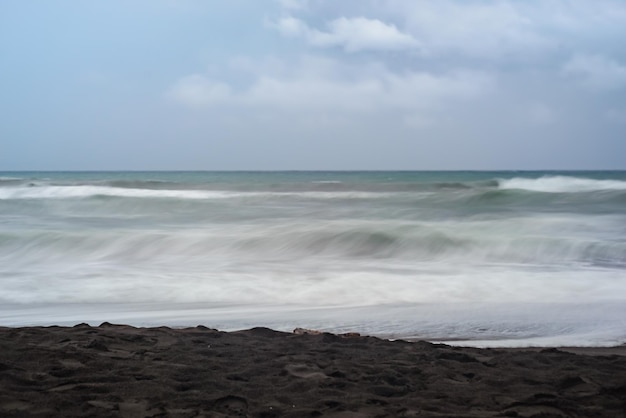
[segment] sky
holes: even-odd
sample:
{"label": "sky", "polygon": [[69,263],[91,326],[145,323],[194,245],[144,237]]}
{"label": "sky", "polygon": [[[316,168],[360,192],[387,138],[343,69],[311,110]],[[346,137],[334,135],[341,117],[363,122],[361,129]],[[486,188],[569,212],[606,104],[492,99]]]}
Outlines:
{"label": "sky", "polygon": [[0,1],[0,170],[457,170],[626,169],[626,0],[124,0],[96,1],[71,0]]}

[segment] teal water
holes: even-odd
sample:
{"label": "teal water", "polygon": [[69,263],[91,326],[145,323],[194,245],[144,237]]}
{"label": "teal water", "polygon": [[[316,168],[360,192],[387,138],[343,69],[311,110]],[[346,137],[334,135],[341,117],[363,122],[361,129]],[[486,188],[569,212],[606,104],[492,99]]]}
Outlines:
{"label": "teal water", "polygon": [[280,329],[302,326],[330,330],[353,330],[383,336],[462,341],[474,345],[610,345],[626,342],[626,223],[626,171],[470,172],[0,172],[0,325],[14,325],[116,321],[142,325],[204,325],[227,329],[264,325]]}

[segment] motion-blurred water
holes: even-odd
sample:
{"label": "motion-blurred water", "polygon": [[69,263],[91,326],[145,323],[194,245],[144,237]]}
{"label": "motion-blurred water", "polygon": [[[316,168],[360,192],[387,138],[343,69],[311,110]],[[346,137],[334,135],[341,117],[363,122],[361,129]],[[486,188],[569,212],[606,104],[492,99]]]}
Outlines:
{"label": "motion-blurred water", "polygon": [[279,329],[307,326],[333,331],[354,330],[374,335],[462,341],[474,345],[612,345],[626,342],[626,218],[626,172],[176,172],[32,173],[0,173],[0,325],[97,323],[103,321],[130,323],[136,325],[204,325],[228,329],[264,325]]}

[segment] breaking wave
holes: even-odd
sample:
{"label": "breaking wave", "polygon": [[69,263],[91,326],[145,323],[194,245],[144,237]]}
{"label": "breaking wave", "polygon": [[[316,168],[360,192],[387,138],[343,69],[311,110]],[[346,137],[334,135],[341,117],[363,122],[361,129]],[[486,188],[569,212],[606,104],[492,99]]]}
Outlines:
{"label": "breaking wave", "polygon": [[227,192],[213,191],[189,190],[162,190],[99,186],[32,186],[30,187],[22,187],[4,188],[0,189],[0,200],[17,199],[52,199],[75,198],[85,198],[101,196],[127,197],[134,198],[165,198],[204,199],[229,197],[233,194]]}
{"label": "breaking wave", "polygon": [[229,226],[218,230],[169,232],[161,231],[113,232],[88,230],[84,232],[45,232],[19,236],[0,233],[0,247],[4,256],[14,260],[41,260],[45,258],[71,258],[90,259],[95,262],[107,259],[136,259],[169,261],[184,264],[184,260],[211,257],[245,260],[301,259],[315,257],[338,260],[361,259],[395,259],[399,261],[454,261],[466,263],[509,263],[535,265],[556,265],[573,263],[620,268],[626,268],[626,240],[569,239],[563,236],[554,238],[550,233],[518,233],[514,225],[508,228],[504,223],[486,228],[480,224],[442,227],[432,224],[423,226],[396,224],[385,227],[364,225],[351,227],[334,223],[315,226],[296,224],[273,226],[258,225],[245,227]]}
{"label": "breaking wave", "polygon": [[313,191],[291,192],[267,191],[244,191],[181,189],[137,188],[85,185],[63,186],[41,186],[32,184],[27,187],[10,187],[0,188],[0,200],[21,199],[53,199],[76,198],[105,197],[140,198],[199,199],[217,199],[247,197],[278,197],[299,196],[317,199],[352,198],[361,199],[387,197],[385,193],[358,191]]}
{"label": "breaking wave", "polygon": [[513,189],[523,190],[536,192],[557,193],[570,193],[617,190],[626,190],[626,181],[614,180],[600,180],[584,178],[563,176],[545,176],[538,178],[523,178],[517,177],[498,181],[499,188],[504,190]]}

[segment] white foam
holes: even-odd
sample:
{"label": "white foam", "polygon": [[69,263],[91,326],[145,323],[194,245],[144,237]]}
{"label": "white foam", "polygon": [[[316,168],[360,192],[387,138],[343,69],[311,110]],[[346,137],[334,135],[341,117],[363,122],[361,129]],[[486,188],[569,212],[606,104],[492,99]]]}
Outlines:
{"label": "white foam", "polygon": [[120,188],[101,186],[43,186],[39,187],[24,187],[6,188],[0,189],[0,199],[51,199],[74,198],[85,198],[95,196],[109,196],[147,198],[177,198],[198,199],[219,198],[230,197],[233,193],[214,191],[178,190],[160,190],[140,189]]}
{"label": "white foam", "polygon": [[537,268],[522,265],[477,263],[451,263],[447,260],[417,263],[395,259],[334,259],[326,256],[308,257],[296,260],[289,254],[271,259],[256,258],[227,249],[211,251],[205,247],[197,249],[191,244],[183,246],[175,240],[154,236],[155,245],[144,248],[141,243],[150,238],[133,239],[102,248],[84,242],[85,252],[78,247],[47,254],[45,248],[37,252],[27,248],[7,254],[0,268],[3,290],[0,301],[4,303],[121,303],[135,301],[231,303],[254,303],[260,301],[276,304],[295,303],[307,306],[326,305],[346,306],[409,303],[477,303],[576,302],[583,293],[586,300],[597,302],[623,297],[626,291],[622,270],[585,267]]}
{"label": "white foam", "polygon": [[386,193],[358,192],[313,192],[241,192],[206,190],[162,190],[111,187],[103,186],[33,186],[31,187],[14,187],[0,188],[0,200],[19,199],[52,199],[75,198],[87,198],[97,196],[105,196],[139,198],[165,198],[188,199],[220,199],[246,197],[287,197],[291,196],[318,199],[335,199],[340,198],[357,199],[380,198],[390,196]]}
{"label": "white foam", "polygon": [[598,180],[564,176],[546,176],[538,178],[517,178],[498,180],[499,189],[513,189],[553,193],[565,193],[586,192],[608,190],[626,190],[626,181],[612,180]]}

